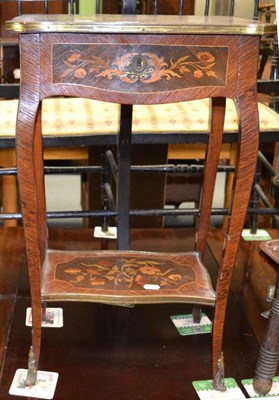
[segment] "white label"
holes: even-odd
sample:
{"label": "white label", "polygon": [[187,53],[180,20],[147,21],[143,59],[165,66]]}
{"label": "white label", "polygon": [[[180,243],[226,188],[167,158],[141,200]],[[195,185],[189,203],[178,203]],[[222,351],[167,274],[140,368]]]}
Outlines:
{"label": "white label", "polygon": [[[46,308],[45,316],[42,322],[42,327],[53,328],[59,328],[63,327],[63,309],[61,308]],[[32,326],[32,310],[29,306],[26,311],[26,326]]]}
{"label": "white label", "polygon": [[157,284],[144,284],[144,289],[149,290],[159,290],[160,288],[161,287]]}
{"label": "white label", "polygon": [[94,229],[94,237],[99,238],[113,239],[117,239],[117,228],[115,227],[109,227],[106,231],[102,230],[102,227],[100,226],[96,226]]}

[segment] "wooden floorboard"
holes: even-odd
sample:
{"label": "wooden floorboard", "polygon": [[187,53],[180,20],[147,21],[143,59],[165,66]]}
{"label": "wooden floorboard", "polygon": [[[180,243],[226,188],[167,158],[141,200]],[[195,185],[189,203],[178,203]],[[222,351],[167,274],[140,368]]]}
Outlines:
{"label": "wooden floorboard", "polygon": [[[199,399],[192,386],[192,380],[211,379],[211,335],[201,335],[186,337],[180,336],[170,319],[171,315],[191,312],[190,306],[173,304],[167,305],[139,305],[131,308],[85,303],[63,303],[64,317],[64,327],[59,329],[44,329],[43,333],[40,369],[58,372],[59,376],[55,399],[64,400],[74,399],[119,400],[194,400]],[[0,399],[5,400],[19,397],[9,396],[8,391],[16,368],[26,368],[28,351],[31,339],[31,329],[25,326],[25,310],[30,304],[28,279],[26,265],[23,261],[23,243],[19,232],[17,257],[12,252],[0,260],[1,277],[6,278],[6,268],[13,268],[15,272],[9,272],[7,279],[1,280],[1,293],[15,293],[18,281],[19,287],[13,312],[13,316],[0,386]],[[244,312],[251,312],[251,305],[246,306],[250,294],[243,280],[243,272],[235,273],[234,288],[235,292],[230,295],[224,338],[225,375],[234,377],[240,385],[241,379],[252,378],[258,353],[257,332],[252,331]],[[170,231],[162,230],[132,231],[132,248],[136,250],[171,251],[189,250],[195,244],[192,230],[175,229]],[[52,247],[70,250],[75,248],[86,249],[115,248],[115,242],[93,239],[91,230],[71,230],[59,229],[50,231],[50,240]],[[211,274],[215,280],[218,269],[214,256],[218,259],[222,248],[222,241],[216,230],[210,239],[214,254],[207,248],[206,259]],[[14,236],[0,230],[1,254],[7,248],[6,240],[14,244]],[[259,287],[267,270],[262,268],[259,273]],[[213,309],[204,306],[203,310],[212,318]],[[258,294],[253,292],[252,301],[261,303],[263,299],[256,299]],[[6,321],[11,317],[11,308],[7,307]],[[241,256],[237,268],[241,269]],[[262,319],[256,311],[256,318]],[[22,269],[18,268],[21,260]],[[246,296],[239,296],[245,292]]]}
{"label": "wooden floorboard", "polygon": [[[23,262],[24,248],[22,230],[15,228],[0,228],[0,362],[2,366],[4,361],[6,343],[12,317],[18,281],[19,273]],[[0,371],[2,371],[1,367]]]}

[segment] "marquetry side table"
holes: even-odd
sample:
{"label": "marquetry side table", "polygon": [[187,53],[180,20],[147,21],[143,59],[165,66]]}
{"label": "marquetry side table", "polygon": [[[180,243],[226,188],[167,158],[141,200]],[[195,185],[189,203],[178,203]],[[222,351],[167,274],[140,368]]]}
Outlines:
{"label": "marquetry side table", "polygon": [[[6,24],[6,28],[20,33],[21,85],[17,127],[17,167],[30,279],[33,317],[33,349],[29,383],[34,383],[39,359],[41,340],[42,301],[89,301],[113,304],[182,302],[215,306],[213,337],[213,373],[215,390],[224,390],[223,373],[222,339],[227,300],[232,273],[250,194],[258,150],[258,117],[256,83],[260,36],[269,28],[260,23],[234,18],[217,17],[137,16],[105,16],[87,17],[60,15],[16,17]],[[48,248],[43,172],[42,141],[40,133],[34,135],[34,126],[38,108],[42,99],[58,95],[87,97],[97,100],[124,104],[118,141],[117,194],[118,250],[111,252],[71,252],[55,251]],[[161,104],[206,98],[212,98],[212,114],[204,177],[196,244],[194,252],[177,254],[134,252],[129,251],[129,207],[130,175],[131,122],[132,104]],[[225,98],[233,98],[238,106],[240,122],[238,162],[228,231],[224,238],[224,253],[216,289],[213,290],[203,261],[214,187],[222,138],[225,109]]]}

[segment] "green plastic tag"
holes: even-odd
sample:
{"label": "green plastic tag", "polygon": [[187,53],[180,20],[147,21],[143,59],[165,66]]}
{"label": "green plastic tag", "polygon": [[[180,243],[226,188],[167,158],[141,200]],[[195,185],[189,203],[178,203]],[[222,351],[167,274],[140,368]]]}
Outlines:
{"label": "green plastic tag", "polygon": [[192,383],[198,395],[201,400],[242,400],[246,399],[246,398],[236,382],[234,378],[225,378],[224,383],[227,389],[226,391],[222,392],[213,389],[211,380],[207,380],[195,381]]}
{"label": "green plastic tag", "polygon": [[262,229],[258,229],[256,233],[254,234],[251,233],[250,229],[243,229],[242,234],[242,238],[246,241],[261,241],[270,240],[272,239],[268,232],[266,230]]}
{"label": "green plastic tag", "polygon": [[185,314],[175,315],[170,317],[172,321],[177,329],[180,335],[184,336],[188,335],[192,335],[210,333],[212,332],[212,324],[208,317],[203,313],[201,315],[201,319],[200,323],[194,323],[192,314]]}

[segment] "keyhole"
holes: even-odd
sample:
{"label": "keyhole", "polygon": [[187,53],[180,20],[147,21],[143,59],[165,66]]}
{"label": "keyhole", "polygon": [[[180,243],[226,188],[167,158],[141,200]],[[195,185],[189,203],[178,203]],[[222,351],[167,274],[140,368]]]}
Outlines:
{"label": "keyhole", "polygon": [[136,55],[133,59],[132,61],[132,65],[134,70],[139,73],[144,71],[146,67],[146,63],[144,59],[141,55]]}

